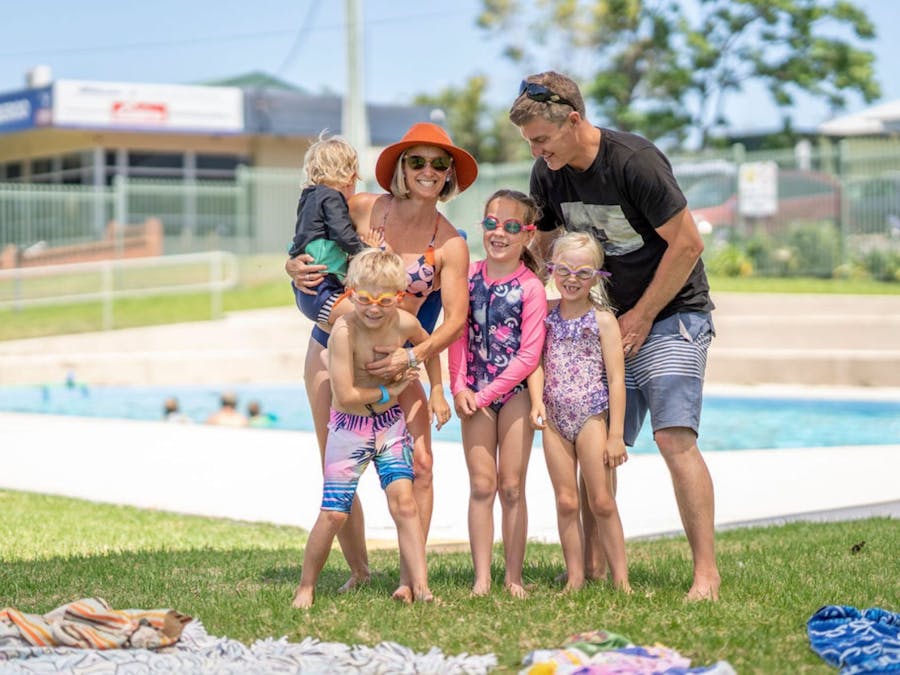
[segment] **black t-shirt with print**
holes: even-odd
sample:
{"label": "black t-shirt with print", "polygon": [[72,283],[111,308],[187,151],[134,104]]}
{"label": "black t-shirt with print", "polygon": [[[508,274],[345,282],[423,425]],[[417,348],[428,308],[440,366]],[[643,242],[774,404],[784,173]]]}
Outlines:
{"label": "black t-shirt with print", "polygon": [[[624,313],[634,306],[649,284],[668,245],[655,230],[687,206],[686,200],[674,177],[669,160],[651,142],[635,134],[602,128],[599,151],[592,165],[582,172],[567,166],[555,171],[550,169],[543,159],[537,159],[532,170],[530,191],[542,208],[542,218],[537,224],[540,231],[551,231],[561,226],[570,231],[583,231],[592,234],[603,246],[605,254],[605,269],[611,273],[608,284],[610,298],[618,314]],[[659,320],[680,311],[711,311],[714,306],[709,296],[709,288],[702,260],[698,261],[685,285],[655,319]]]}

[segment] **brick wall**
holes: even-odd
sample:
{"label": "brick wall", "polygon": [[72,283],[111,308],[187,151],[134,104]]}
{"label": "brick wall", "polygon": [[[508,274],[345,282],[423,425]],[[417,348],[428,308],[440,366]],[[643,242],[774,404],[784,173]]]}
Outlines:
{"label": "brick wall", "polygon": [[0,269],[9,269],[17,267],[33,267],[58,264],[99,261],[113,259],[157,256],[163,254],[163,226],[158,218],[148,218],[143,224],[129,225],[123,227],[114,221],[108,223],[103,239],[91,242],[23,251],[11,244],[0,251]]}

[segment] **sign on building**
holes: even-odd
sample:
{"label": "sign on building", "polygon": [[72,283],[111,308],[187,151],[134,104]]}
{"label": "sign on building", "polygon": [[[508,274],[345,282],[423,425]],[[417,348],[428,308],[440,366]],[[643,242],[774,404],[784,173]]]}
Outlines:
{"label": "sign on building", "polygon": [[0,133],[20,130],[49,125],[51,121],[51,92],[49,88],[27,90],[4,95],[0,95]]}
{"label": "sign on building", "polygon": [[778,167],[774,161],[744,163],[739,167],[738,176],[738,206],[740,215],[746,217],[762,217],[775,215],[777,211],[777,197]]}
{"label": "sign on building", "polygon": [[243,131],[243,103],[242,92],[239,88],[99,82],[68,80],[60,80],[53,84],[53,122],[56,127],[122,128],[143,130],[236,133]]}

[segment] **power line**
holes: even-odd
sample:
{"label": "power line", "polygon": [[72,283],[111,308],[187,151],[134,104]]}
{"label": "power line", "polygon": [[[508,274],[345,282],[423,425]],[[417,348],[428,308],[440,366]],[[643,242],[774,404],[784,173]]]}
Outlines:
{"label": "power line", "polygon": [[[55,55],[67,55],[88,54],[161,47],[166,47],[263,38],[289,35],[295,31],[287,29],[273,29],[273,30],[198,37],[146,42],[135,42],[123,44],[82,47],[71,47],[40,49],[31,49],[24,51],[0,52],[0,59],[7,59],[25,57],[47,57]],[[438,10],[411,15],[387,17],[363,22],[367,28],[385,24],[396,24],[400,22],[412,22],[437,18],[444,16],[455,15],[459,13],[458,9]],[[293,57],[293,53],[300,44],[300,40],[306,32],[306,27],[321,4],[319,0],[314,0],[307,12],[307,16],[296,34],[296,38],[286,61]],[[317,30],[343,30],[346,25],[346,20],[318,26]]]}
{"label": "power line", "polygon": [[117,51],[193,44],[246,39],[253,39],[288,34],[293,31],[283,29],[277,30],[204,37],[175,39],[163,41],[129,43],[125,44],[97,46],[31,50],[18,52],[0,52],[0,58],[13,58],[17,57],[99,53],[111,51]]}
{"label": "power line", "polygon": [[295,57],[303,45],[305,36],[307,35],[321,4],[321,0],[312,0],[302,21],[298,30],[294,41],[286,56],[279,67],[275,70],[275,75],[282,75],[284,70]]}

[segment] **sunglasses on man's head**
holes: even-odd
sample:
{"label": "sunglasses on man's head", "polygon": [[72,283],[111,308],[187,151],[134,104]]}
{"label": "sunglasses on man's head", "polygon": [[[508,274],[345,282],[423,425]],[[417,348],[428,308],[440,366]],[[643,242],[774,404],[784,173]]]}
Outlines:
{"label": "sunglasses on man's head", "polygon": [[562,263],[547,263],[547,269],[551,272],[563,280],[571,276],[575,276],[578,280],[583,281],[592,280],[595,276],[606,277],[611,276],[608,272],[585,265],[580,266],[574,269]]}
{"label": "sunglasses on man's head", "polygon": [[390,307],[400,302],[404,296],[404,292],[387,292],[374,296],[370,293],[364,290],[354,290],[352,292],[352,297],[354,301],[361,305],[367,306],[375,304],[381,307]]}
{"label": "sunglasses on man's head", "polygon": [[538,83],[523,80],[520,84],[519,92],[519,96],[524,94],[530,99],[538,102],[563,104],[576,109],[574,104],[545,86]]}
{"label": "sunglasses on man's head", "polygon": [[522,231],[532,231],[536,228],[534,224],[524,224],[519,220],[512,218],[506,220],[501,223],[499,219],[493,215],[487,215],[482,222],[482,226],[485,231],[493,231],[500,227],[506,232],[510,234],[517,234]]}
{"label": "sunglasses on man's head", "polygon": [[430,159],[419,155],[408,155],[404,158],[408,166],[414,170],[423,170],[429,163],[434,171],[446,172],[452,164],[452,158],[445,156],[434,157]]}

